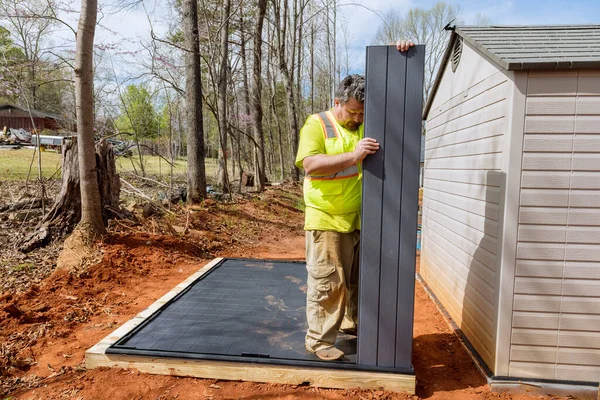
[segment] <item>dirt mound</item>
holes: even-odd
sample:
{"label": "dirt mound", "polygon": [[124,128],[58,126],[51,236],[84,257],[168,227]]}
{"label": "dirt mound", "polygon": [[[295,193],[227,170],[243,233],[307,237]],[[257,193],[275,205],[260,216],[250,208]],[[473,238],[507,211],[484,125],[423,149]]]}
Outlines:
{"label": "dirt mound", "polygon": [[0,371],[3,376],[11,376],[27,370],[35,363],[35,358],[31,356],[30,349],[37,344],[40,338],[55,338],[66,337],[81,324],[89,322],[92,317],[97,316],[123,304],[119,290],[133,280],[149,276],[152,272],[169,270],[176,267],[177,263],[189,260],[191,256],[187,246],[173,238],[152,238],[148,235],[112,235],[106,243],[100,243],[101,261],[80,271],[58,270],[40,284],[31,286],[26,292],[19,294],[6,293],[0,300],[0,336],[3,340],[2,349],[9,356],[0,358]]}
{"label": "dirt mound", "polygon": [[[146,225],[113,225],[107,238],[98,245],[99,261],[77,270],[57,270],[37,284],[23,286],[29,288],[22,292],[13,286],[7,287],[0,299],[0,395],[5,395],[19,388],[35,387],[59,376],[82,370],[83,352],[120,324],[133,316],[192,273],[208,260],[220,255],[243,256],[253,252],[252,248],[264,248],[264,243],[274,243],[293,232],[297,238],[301,235],[302,210],[295,207],[300,197],[298,188],[289,190],[273,189],[259,196],[242,197],[233,202],[223,203],[207,200],[200,206],[188,209],[181,208],[175,216],[154,217],[148,220]],[[148,226],[153,227],[153,233],[148,232]]]}

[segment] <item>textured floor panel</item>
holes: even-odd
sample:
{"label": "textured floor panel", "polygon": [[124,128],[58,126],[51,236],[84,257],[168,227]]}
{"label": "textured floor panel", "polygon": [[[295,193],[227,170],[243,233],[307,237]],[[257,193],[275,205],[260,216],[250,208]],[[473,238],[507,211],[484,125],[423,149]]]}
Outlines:
{"label": "textured floor panel", "polygon": [[[166,356],[184,354],[188,357],[212,355],[218,356],[264,358],[294,361],[320,361],[315,355],[307,352],[304,347],[304,337],[306,330],[305,304],[306,300],[306,272],[305,263],[277,261],[226,259],[189,287],[184,293],[168,303],[146,323],[111,346],[122,353]],[[347,355],[341,363],[356,364],[356,337],[340,335],[336,344]]]}

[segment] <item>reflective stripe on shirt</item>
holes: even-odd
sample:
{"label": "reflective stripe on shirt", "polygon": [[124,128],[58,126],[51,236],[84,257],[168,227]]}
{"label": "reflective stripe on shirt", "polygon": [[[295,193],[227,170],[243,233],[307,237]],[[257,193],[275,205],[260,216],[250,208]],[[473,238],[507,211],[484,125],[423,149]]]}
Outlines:
{"label": "reflective stripe on shirt", "polygon": [[[332,117],[328,111],[316,114],[320,122],[323,129],[325,138],[328,139],[333,139],[337,138],[340,139],[341,137],[335,124],[331,119]],[[353,165],[335,174],[322,176],[312,175],[306,175],[306,178],[312,180],[329,180],[349,178],[351,177],[358,176],[359,173],[357,165]]]}

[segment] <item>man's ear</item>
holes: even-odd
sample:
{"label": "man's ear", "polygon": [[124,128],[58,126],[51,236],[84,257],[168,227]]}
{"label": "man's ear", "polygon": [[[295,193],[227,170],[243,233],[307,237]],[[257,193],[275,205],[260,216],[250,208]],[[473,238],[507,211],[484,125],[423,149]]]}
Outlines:
{"label": "man's ear", "polygon": [[334,106],[339,106],[340,104],[340,100],[337,98],[335,98],[334,101]]}

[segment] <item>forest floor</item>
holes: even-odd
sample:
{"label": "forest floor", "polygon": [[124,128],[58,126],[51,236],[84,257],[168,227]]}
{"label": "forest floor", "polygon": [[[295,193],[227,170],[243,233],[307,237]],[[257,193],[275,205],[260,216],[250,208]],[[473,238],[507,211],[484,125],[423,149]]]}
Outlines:
{"label": "forest floor", "polygon": [[[510,399],[523,400],[543,397],[492,393],[458,339],[418,282],[416,286],[413,360],[417,379],[416,395],[367,390],[339,390],[287,385],[222,381],[142,374],[136,371],[103,368],[92,370],[85,369],[84,352],[144,309],[215,257],[236,257],[299,260],[304,259],[304,240],[301,186],[294,183],[270,188],[260,195],[250,193],[228,201],[208,200],[198,207],[173,206],[173,214],[151,215],[141,224],[122,222],[110,224],[108,236],[99,244],[96,260],[76,271],[54,271],[55,258],[61,247],[60,241],[26,256],[9,250],[1,259],[0,316],[0,399],[310,399],[314,398],[335,399]],[[6,236],[1,244],[9,249],[16,232],[25,230],[18,217],[8,217],[0,215],[0,229]],[[0,190],[13,190],[4,185]]]}

